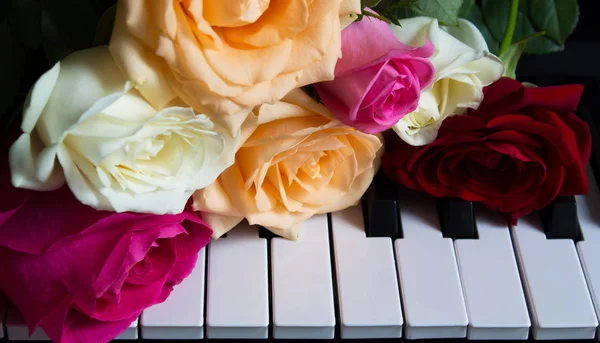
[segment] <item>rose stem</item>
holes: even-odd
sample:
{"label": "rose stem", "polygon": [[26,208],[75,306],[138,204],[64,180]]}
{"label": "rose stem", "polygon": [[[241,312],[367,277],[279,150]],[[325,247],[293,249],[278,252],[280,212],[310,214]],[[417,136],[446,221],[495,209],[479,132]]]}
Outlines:
{"label": "rose stem", "polygon": [[504,37],[499,50],[498,55],[500,55],[507,50],[510,45],[511,45],[516,25],[516,22],[518,11],[519,0],[511,0],[509,16],[507,25]]}

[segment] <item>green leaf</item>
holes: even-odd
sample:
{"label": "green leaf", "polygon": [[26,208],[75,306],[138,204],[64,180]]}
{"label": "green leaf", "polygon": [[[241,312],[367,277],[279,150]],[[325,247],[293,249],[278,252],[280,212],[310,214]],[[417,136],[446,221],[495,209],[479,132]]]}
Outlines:
{"label": "green leaf", "polygon": [[388,6],[387,10],[392,10],[398,8],[404,8],[409,9],[413,8],[416,10],[420,9],[416,3],[420,0],[394,0],[391,5]]}
{"label": "green leaf", "polygon": [[564,46],[566,39],[574,30],[577,24],[579,16],[579,8],[577,0],[529,0],[530,19],[537,29],[545,31],[547,36],[562,47]]}
{"label": "green leaf", "polygon": [[498,57],[503,61],[505,69],[503,75],[504,76],[516,79],[516,71],[519,60],[527,45],[528,41],[536,37],[540,36],[544,34],[542,31],[521,40],[510,45],[507,50]]}
{"label": "green leaf", "polygon": [[[502,41],[508,21],[510,2],[509,0],[482,0],[482,6],[483,18],[485,23],[494,39],[498,41]],[[528,0],[520,0],[516,26],[513,41],[519,41],[538,32],[529,19],[529,7]],[[561,46],[557,44],[550,39],[542,36],[533,38],[529,41],[524,51],[526,54],[545,54],[562,50]]]}
{"label": "green leaf", "polygon": [[463,0],[463,2],[459,10],[458,15],[459,18],[467,18],[469,15],[471,11],[472,7],[476,6],[475,1],[476,0]]}
{"label": "green leaf", "polygon": [[364,11],[360,14],[359,14],[356,20],[357,22],[362,20],[365,17],[370,17],[375,18],[379,20],[383,21],[389,24],[393,22],[392,21],[386,17],[381,15],[369,12]]}
{"label": "green leaf", "polygon": [[[419,9],[416,4],[418,0],[379,0],[378,5],[372,8],[377,14],[385,19],[384,21],[400,26],[399,20],[402,19],[413,16],[415,16],[414,11]],[[368,14],[363,11],[363,14],[359,16],[359,20],[363,18],[361,17]]]}
{"label": "green leaf", "polygon": [[434,17],[439,21],[441,25],[457,25],[458,13],[464,0],[382,0],[375,10],[381,15],[387,17],[391,21],[420,16]]}
{"label": "green leaf", "polygon": [[378,5],[378,3],[382,0],[361,0],[361,8],[363,9],[366,7],[373,8]]}
{"label": "green leaf", "polygon": [[527,54],[540,55],[549,53],[562,51],[565,48],[563,48],[547,37],[541,36],[542,37],[537,37],[531,40],[527,45],[525,52]]}
{"label": "green leaf", "polygon": [[504,72],[502,76],[511,78],[516,79],[516,72],[518,61],[526,46],[526,44],[520,44],[512,43],[507,50],[498,57],[503,61],[504,65]]}
{"label": "green leaf", "polygon": [[470,10],[468,16],[464,17],[463,18],[468,20],[477,27],[483,36],[486,41],[489,51],[494,54],[498,53],[500,43],[491,33],[483,18],[482,10],[477,5],[473,5]]}
{"label": "green leaf", "polygon": [[34,50],[39,47],[41,40],[41,6],[38,0],[19,0],[14,3],[7,16],[9,25],[23,43],[28,47]]}
{"label": "green leaf", "polygon": [[437,18],[441,25],[457,25],[458,14],[462,4],[463,0],[420,0],[416,3],[420,8],[420,14],[425,16]]}

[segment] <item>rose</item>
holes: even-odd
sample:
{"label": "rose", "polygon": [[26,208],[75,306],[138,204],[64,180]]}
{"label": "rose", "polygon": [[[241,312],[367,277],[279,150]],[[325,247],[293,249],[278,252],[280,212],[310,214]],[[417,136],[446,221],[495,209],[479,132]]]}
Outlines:
{"label": "rose", "polygon": [[588,186],[584,166],[589,160],[591,145],[591,136],[587,124],[572,113],[577,107],[583,88],[579,85],[527,88],[517,81],[509,78],[502,78],[484,89],[484,99],[477,110],[470,110],[466,115],[450,117],[443,122],[436,140],[427,146],[415,147],[403,142],[385,154],[383,164],[386,172],[392,179],[409,188],[426,192],[437,197],[459,197],[468,201],[481,202],[487,207],[505,214],[512,224],[516,224],[517,218],[545,207],[557,196],[567,196],[586,193]]}
{"label": "rose", "polygon": [[40,191],[58,189],[66,181],[77,198],[83,203],[100,210],[131,211],[161,214],[181,212],[193,191],[211,184],[223,170],[232,164],[239,137],[232,138],[206,116],[181,106],[177,99],[158,111],[147,103],[137,90],[131,89],[113,61],[106,47],[99,47],[74,53],[55,65],[36,82],[26,101],[21,128],[24,132],[11,148],[10,157],[13,185]]}
{"label": "rose", "polygon": [[430,42],[424,42],[417,48],[410,47],[397,40],[385,22],[370,17],[351,24],[342,31],[342,56],[335,68],[335,80],[316,83],[315,88],[323,102],[339,121],[367,133],[377,133],[389,129],[408,113],[414,111],[417,107],[421,91],[431,83],[434,73],[434,68],[427,58],[433,53],[433,47]]}
{"label": "rose", "polygon": [[105,212],[97,211],[78,202],[66,186],[51,192],[35,192],[11,187],[8,173],[4,173],[0,186],[3,195],[0,199],[0,260],[2,264],[0,282],[0,294],[4,293],[20,313],[31,330],[40,326],[53,342],[108,342],[126,329],[148,307],[164,301],[175,287],[190,274],[194,267],[200,250],[209,242],[212,231],[194,212],[188,211],[174,215],[160,215]]}
{"label": "rose", "polygon": [[291,239],[297,238],[299,224],[315,214],[336,211],[356,204],[370,184],[379,166],[383,143],[381,137],[366,134],[344,125],[334,119],[324,106],[319,104],[297,88],[277,103],[262,105],[243,127],[242,145],[236,154],[236,161],[210,186],[194,193],[194,208],[202,212],[202,216],[214,231],[213,238],[218,238],[232,228],[244,218],[251,224],[261,225],[281,236]]}
{"label": "rose", "polygon": [[6,297],[3,293],[0,292],[0,307],[1,309],[5,309],[7,304],[8,304],[8,301]]}
{"label": "rose", "polygon": [[460,18],[457,26],[439,26],[437,19],[425,17],[418,17],[400,20],[402,27],[390,25],[395,36],[402,42],[411,46],[420,46],[427,40],[431,41],[435,47],[435,52],[431,58],[435,71],[433,83],[427,90],[422,92],[419,102],[419,107],[413,112],[403,117],[393,128],[400,137],[410,145],[425,145],[435,140],[438,130],[444,119],[451,115],[457,115],[464,114],[468,108],[476,109],[483,98],[482,88],[490,84],[502,76],[504,69],[503,63],[495,56],[489,52],[486,42],[480,31],[473,24],[466,20]]}
{"label": "rose", "polygon": [[182,1],[154,1],[120,0],[117,7],[116,21],[110,44],[110,48],[118,64],[143,95],[155,106],[162,107],[177,95],[194,108],[199,109],[206,106],[221,115],[217,118],[234,133],[254,106],[279,100],[292,89],[316,82],[333,78],[333,70],[340,55],[340,15],[346,23],[351,14],[360,12],[360,0],[301,0],[279,1],[257,0],[209,1],[200,0]]}

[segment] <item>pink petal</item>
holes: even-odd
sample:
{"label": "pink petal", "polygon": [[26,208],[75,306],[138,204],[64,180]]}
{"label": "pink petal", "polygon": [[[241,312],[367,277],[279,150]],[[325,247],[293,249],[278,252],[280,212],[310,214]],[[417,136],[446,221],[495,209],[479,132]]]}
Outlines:
{"label": "pink petal", "polygon": [[[23,203],[9,216],[7,211],[2,214],[5,218],[4,224],[0,219],[0,245],[16,251],[37,254],[44,252],[53,244],[61,239],[79,232],[107,215],[109,212],[99,212],[78,202],[66,186],[54,192],[29,192],[27,199],[22,199]],[[12,197],[17,197],[22,193],[11,186],[9,190],[3,193],[3,198]],[[3,199],[3,208],[6,203]]]}
{"label": "pink petal", "polygon": [[[56,343],[78,343],[82,342],[91,343],[105,343],[110,341],[127,329],[133,321],[137,320],[141,312],[136,313],[130,317],[119,321],[101,321],[92,319],[76,311],[71,310],[68,315],[65,325],[65,330],[59,338],[49,337]],[[45,331],[47,329],[43,327]]]}
{"label": "pink petal", "polygon": [[[414,50],[413,48],[402,43],[396,38],[387,23],[375,18],[369,17],[364,17],[361,21],[352,23],[342,31],[342,57],[336,65],[335,72],[336,76],[356,67],[367,64],[372,61],[377,60],[388,53],[393,50],[406,51]],[[431,53],[429,55],[423,57],[429,57]]]}

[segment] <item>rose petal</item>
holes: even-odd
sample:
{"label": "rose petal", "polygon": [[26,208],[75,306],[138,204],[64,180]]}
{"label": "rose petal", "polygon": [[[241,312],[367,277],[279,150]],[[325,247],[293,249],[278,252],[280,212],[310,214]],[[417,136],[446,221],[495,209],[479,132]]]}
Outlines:
{"label": "rose petal", "polygon": [[[133,321],[137,320],[141,312],[139,312],[126,319],[115,321],[101,321],[92,319],[72,309],[69,313],[65,322],[65,330],[58,336],[54,335],[49,337],[54,341],[64,343],[93,342],[106,342],[110,341],[127,329]],[[42,327],[46,332],[46,329],[43,325]]]}
{"label": "rose petal", "polygon": [[524,95],[528,106],[535,106],[542,107],[550,111],[558,113],[569,113],[576,110],[584,88],[582,85],[575,84],[571,85],[564,85],[540,87],[526,87]]}
{"label": "rose petal", "polygon": [[[364,20],[352,23],[342,31],[342,57],[336,65],[335,75],[341,75],[356,67],[371,64],[372,61],[377,60],[394,50],[405,51],[411,51],[413,48],[400,42],[393,33],[385,22],[375,18],[365,17]],[[428,57],[426,51],[418,50],[424,54],[420,57]],[[377,36],[377,40],[372,38]]]}

